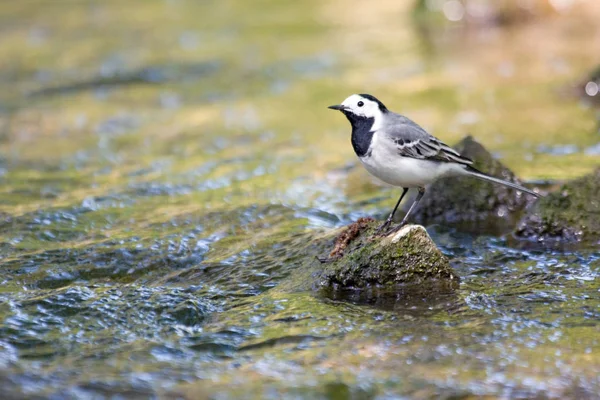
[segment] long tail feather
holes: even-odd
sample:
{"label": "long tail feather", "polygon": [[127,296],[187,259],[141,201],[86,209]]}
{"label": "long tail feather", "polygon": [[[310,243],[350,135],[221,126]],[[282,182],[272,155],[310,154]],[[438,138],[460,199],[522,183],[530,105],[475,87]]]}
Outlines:
{"label": "long tail feather", "polygon": [[490,176],[481,172],[474,168],[468,166],[465,170],[469,175],[482,180],[494,183],[499,184],[515,189],[529,194],[536,197],[541,197],[541,194],[535,192],[522,186]]}

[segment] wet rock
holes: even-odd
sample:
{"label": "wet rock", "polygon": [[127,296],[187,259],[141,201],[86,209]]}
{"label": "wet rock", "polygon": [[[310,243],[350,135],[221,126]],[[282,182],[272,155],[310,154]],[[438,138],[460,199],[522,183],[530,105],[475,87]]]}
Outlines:
{"label": "wet rock", "polygon": [[516,237],[542,241],[578,242],[582,241],[591,243],[600,241],[600,168],[591,174],[564,184],[561,189],[540,199],[519,224],[515,232]]}
{"label": "wet rock", "polygon": [[[503,225],[502,220],[513,220],[508,230],[512,229],[521,211],[531,203],[535,201],[534,197],[503,186],[494,184],[470,177],[450,177],[438,181],[428,187],[427,192],[412,215],[413,221],[423,224],[436,223],[450,223],[484,221],[492,228],[496,225]],[[509,169],[496,159],[480,144],[471,137],[467,136],[453,148],[474,161],[473,166],[480,171],[507,181],[522,185],[521,181]],[[405,211],[412,202],[408,201],[403,203]],[[481,224],[477,224],[477,228],[482,228]]]}
{"label": "wet rock", "polygon": [[354,288],[393,287],[397,285],[407,285],[437,282],[455,284],[460,280],[450,266],[447,258],[440,251],[422,226],[408,225],[396,232],[383,237],[373,235],[380,223],[372,219],[363,218],[343,230],[336,240],[334,248],[330,255],[332,261],[325,264],[319,275],[320,287],[333,287],[337,289]]}

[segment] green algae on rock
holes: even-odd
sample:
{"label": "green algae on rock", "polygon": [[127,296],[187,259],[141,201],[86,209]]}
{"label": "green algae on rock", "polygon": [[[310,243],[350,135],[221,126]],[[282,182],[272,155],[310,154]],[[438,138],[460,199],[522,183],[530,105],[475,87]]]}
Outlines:
{"label": "green algae on rock", "polygon": [[[327,264],[320,274],[320,287],[349,288],[387,287],[398,285],[411,285],[436,282],[456,284],[460,280],[450,266],[448,260],[436,246],[422,226],[412,225],[404,226],[398,231],[383,237],[373,235],[380,222],[370,219],[363,219],[347,227],[339,236],[332,256],[338,257]],[[340,242],[344,242],[343,250],[339,249]]]}
{"label": "green algae on rock", "polygon": [[[499,219],[513,217],[535,200],[533,197],[501,185],[494,184],[469,177],[448,177],[432,184],[412,215],[415,221],[422,223],[431,223],[484,221],[493,222]],[[453,147],[466,157],[474,161],[473,167],[487,174],[521,185],[522,183],[513,172],[492,156],[489,151],[471,137],[467,136]]]}
{"label": "green algae on rock", "polygon": [[584,242],[591,243],[600,241],[600,167],[591,174],[566,183],[558,190],[541,199],[520,222],[515,232],[516,237],[537,240],[541,242],[551,241],[572,242]]}

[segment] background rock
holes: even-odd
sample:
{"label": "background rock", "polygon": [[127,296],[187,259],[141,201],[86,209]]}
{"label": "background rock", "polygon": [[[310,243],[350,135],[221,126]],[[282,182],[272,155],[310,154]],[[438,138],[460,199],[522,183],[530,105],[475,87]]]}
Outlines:
{"label": "background rock", "polygon": [[[500,185],[494,184],[470,177],[451,177],[442,179],[429,186],[425,195],[411,217],[413,221],[423,224],[469,222],[480,221],[476,228],[481,229],[487,227],[491,229],[506,225],[510,225],[509,231],[514,226],[521,211],[531,203],[535,201],[534,197]],[[464,156],[474,160],[473,166],[480,171],[513,183],[522,184],[513,172],[496,159],[480,144],[474,140],[470,135],[453,147]],[[406,211],[412,202],[405,201],[402,208]],[[470,223],[466,228],[474,228]]]}
{"label": "background rock", "polygon": [[592,243],[600,241],[600,168],[591,174],[566,183],[558,190],[539,200],[536,204],[520,223],[515,233],[516,237],[544,241],[555,241],[568,242],[583,241]]}

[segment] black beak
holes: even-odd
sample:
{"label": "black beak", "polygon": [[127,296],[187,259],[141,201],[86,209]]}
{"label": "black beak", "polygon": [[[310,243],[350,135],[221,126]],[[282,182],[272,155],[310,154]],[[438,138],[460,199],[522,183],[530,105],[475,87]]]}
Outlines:
{"label": "black beak", "polygon": [[344,111],[345,110],[345,106],[341,105],[332,105],[327,108],[340,111]]}

